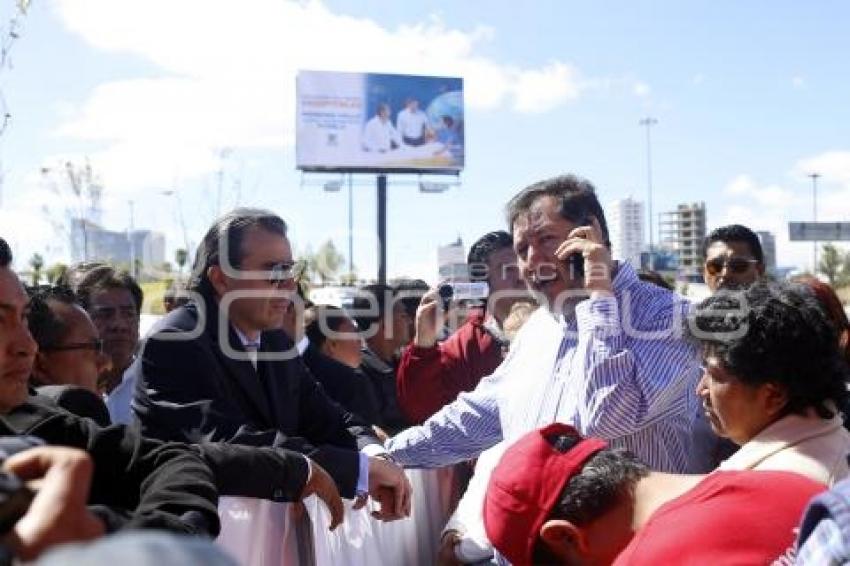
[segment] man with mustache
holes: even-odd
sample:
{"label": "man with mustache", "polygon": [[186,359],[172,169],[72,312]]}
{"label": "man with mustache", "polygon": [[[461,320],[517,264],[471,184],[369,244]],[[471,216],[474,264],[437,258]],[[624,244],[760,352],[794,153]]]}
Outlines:
{"label": "man with mustache", "polygon": [[703,246],[704,268],[704,280],[713,294],[720,289],[737,289],[746,288],[764,275],[765,269],[763,251],[759,238],[753,231],[742,225],[734,224],[715,229],[706,238]]}
{"label": "man with mustache", "polygon": [[687,471],[691,421],[698,408],[693,389],[699,376],[699,360],[695,346],[682,339],[682,323],[688,304],[668,290],[640,281],[631,265],[612,262],[605,218],[594,189],[588,181],[569,175],[538,182],[523,190],[507,204],[508,219],[521,274],[541,305],[519,332],[505,361],[472,392],[464,393],[419,426],[410,428],[390,439],[386,445],[393,458],[409,467],[441,467],[474,457],[503,439],[510,441],[535,428],[556,421],[570,423],[585,434],[606,438],[612,445],[632,450],[655,470]]}

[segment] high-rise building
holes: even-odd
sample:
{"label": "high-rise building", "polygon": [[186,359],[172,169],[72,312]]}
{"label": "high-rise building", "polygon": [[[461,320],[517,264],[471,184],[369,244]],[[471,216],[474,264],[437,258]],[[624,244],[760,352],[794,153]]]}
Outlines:
{"label": "high-rise building", "polygon": [[459,237],[456,241],[450,244],[438,247],[437,252],[439,280],[464,281],[468,281],[468,268],[466,262],[466,252],[461,238]]}
{"label": "high-rise building", "polygon": [[766,273],[770,275],[775,275],[777,266],[776,257],[776,246],[775,237],[771,232],[765,231],[757,231],[756,233],[760,241],[764,256],[764,264]]}
{"label": "high-rise building", "polygon": [[612,246],[612,256],[614,260],[630,262],[636,269],[640,267],[641,254],[644,250],[644,204],[629,197],[612,202],[606,209],[606,217],[610,239]]}
{"label": "high-rise building", "polygon": [[706,234],[706,211],[704,202],[688,204],[679,204],[675,210],[664,213],[661,223],[661,237],[662,245],[670,248],[678,255],[679,275],[681,279],[692,281],[701,281],[703,264],[704,260],[702,247]]}
{"label": "high-rise building", "polygon": [[125,263],[129,265],[134,262],[146,267],[159,268],[165,261],[165,238],[163,234],[149,230],[135,230],[128,232],[107,231],[93,222],[76,218],[72,220],[72,224],[70,237],[72,262],[91,261],[104,261],[116,264]]}

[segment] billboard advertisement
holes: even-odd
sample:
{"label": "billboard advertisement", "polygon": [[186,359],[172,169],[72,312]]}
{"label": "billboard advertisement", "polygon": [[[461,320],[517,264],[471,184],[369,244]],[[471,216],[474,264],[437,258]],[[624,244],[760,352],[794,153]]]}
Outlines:
{"label": "billboard advertisement", "polygon": [[300,71],[297,80],[296,163],[298,168],[307,171],[445,172],[456,173],[464,166],[464,119],[462,78],[316,71]]}

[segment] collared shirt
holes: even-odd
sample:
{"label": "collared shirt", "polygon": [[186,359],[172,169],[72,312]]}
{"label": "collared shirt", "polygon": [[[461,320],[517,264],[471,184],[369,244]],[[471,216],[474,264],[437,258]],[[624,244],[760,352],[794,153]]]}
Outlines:
{"label": "collared shirt", "polygon": [[423,135],[425,126],[428,122],[428,117],[422,110],[418,109],[414,112],[406,108],[397,113],[397,129],[403,137],[414,139],[421,138]]}
{"label": "collared shirt", "polygon": [[820,566],[846,564],[850,561],[850,480],[845,480],[813,499],[806,510],[801,525],[798,542],[798,548],[795,565]]}
{"label": "collared shirt", "polygon": [[718,470],[774,470],[794,472],[831,486],[849,475],[848,456],[850,452],[850,433],[844,428],[843,419],[835,407],[830,405],[835,414],[831,419],[821,418],[813,409],[809,409],[806,415],[790,414],[772,423],[747,442],[736,452],[719,466]]}
{"label": "collared shirt", "polygon": [[608,439],[611,445],[628,448],[654,469],[675,472],[688,471],[691,424],[698,405],[694,389],[699,377],[699,356],[695,345],[682,338],[688,302],[664,289],[639,281],[631,265],[621,264],[613,282],[614,296],[588,298],[577,305],[574,318],[555,317],[544,309],[538,309],[520,330],[505,361],[472,392],[464,393],[421,425],[409,429],[386,441],[387,449],[397,461],[410,467],[440,467],[473,457],[503,439],[513,441],[526,432],[555,421],[573,424],[582,434]]}
{"label": "collared shirt", "polygon": [[112,424],[124,424],[129,425],[133,419],[131,404],[135,389],[135,375],[131,372],[125,371],[119,384],[109,393],[102,396],[109,413]]}
{"label": "collared shirt", "polygon": [[393,142],[397,146],[401,146],[401,139],[397,131],[389,120],[384,121],[380,117],[376,116],[367,122],[364,130],[362,142],[364,147],[367,151],[375,151],[382,152],[391,151]]}

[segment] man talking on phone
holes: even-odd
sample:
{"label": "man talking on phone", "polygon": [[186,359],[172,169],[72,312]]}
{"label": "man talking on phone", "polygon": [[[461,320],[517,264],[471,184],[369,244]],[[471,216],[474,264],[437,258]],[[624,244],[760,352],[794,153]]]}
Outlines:
{"label": "man talking on phone", "polygon": [[386,447],[395,460],[408,467],[442,467],[473,457],[501,440],[513,441],[532,429],[557,421],[568,423],[586,435],[604,438],[613,446],[628,448],[654,469],[673,472],[687,472],[691,425],[697,404],[693,390],[699,374],[697,349],[681,335],[687,303],[672,292],[639,280],[632,265],[612,261],[605,217],[592,185],[586,180],[568,174],[536,183],[519,192],[507,205],[507,215],[521,276],[541,306],[519,331],[504,362],[472,391],[463,394],[422,423],[387,440]]}

